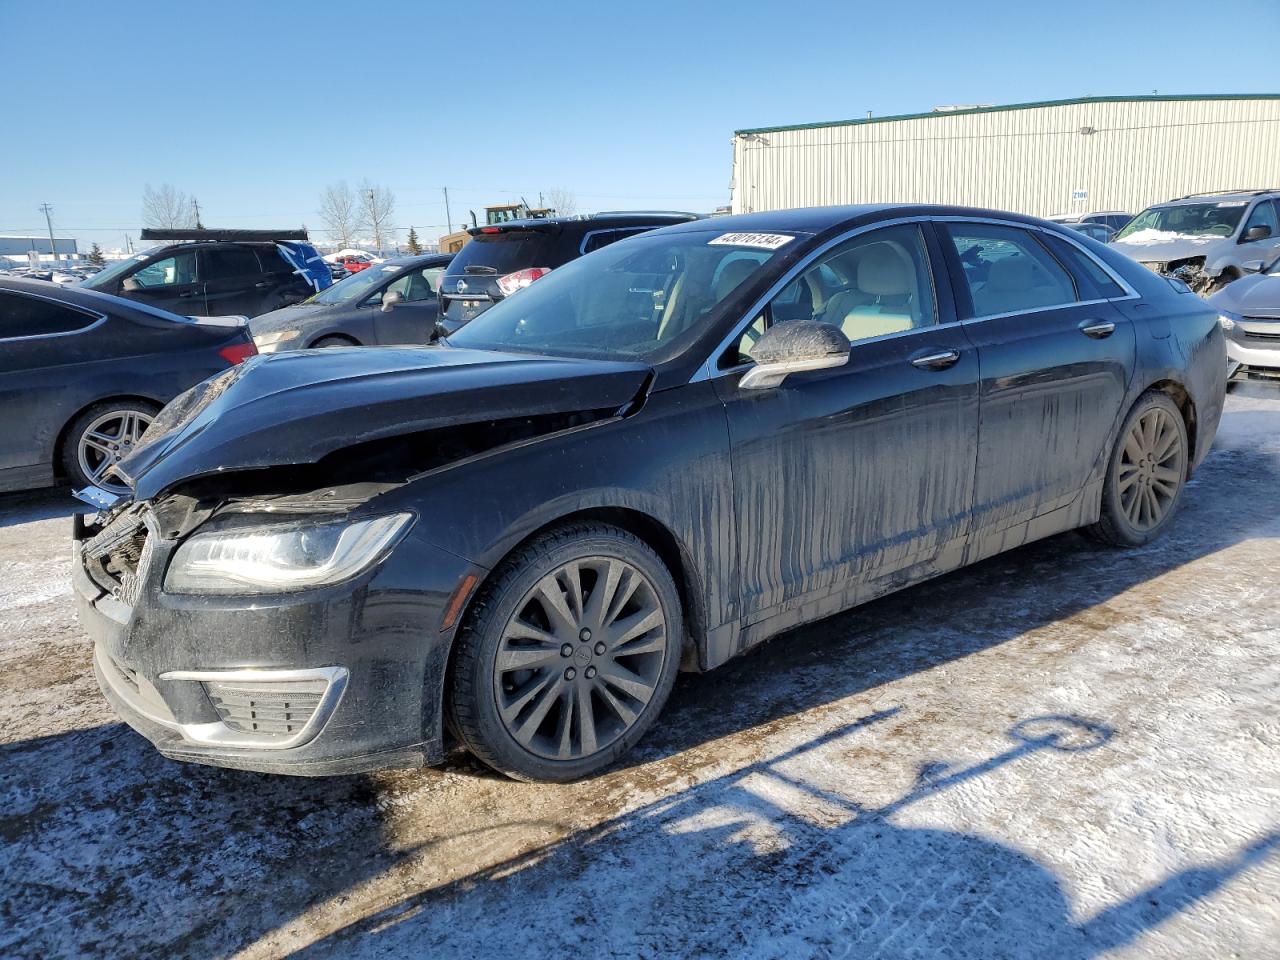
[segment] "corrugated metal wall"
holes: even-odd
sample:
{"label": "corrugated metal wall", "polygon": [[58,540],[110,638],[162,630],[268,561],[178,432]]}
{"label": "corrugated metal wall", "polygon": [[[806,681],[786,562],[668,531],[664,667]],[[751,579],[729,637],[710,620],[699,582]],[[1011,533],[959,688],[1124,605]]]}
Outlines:
{"label": "corrugated metal wall", "polygon": [[[733,212],[861,202],[929,202],[973,205],[1046,216],[1059,213],[1119,210],[1135,213],[1154,203],[1195,192],[1220,189],[1280,186],[1280,98],[1103,101],[1062,104],[802,128],[764,129],[734,136]],[[1071,200],[1075,190],[1087,190],[1086,200]],[[1086,136],[1079,131],[1087,126],[1097,131]]]}

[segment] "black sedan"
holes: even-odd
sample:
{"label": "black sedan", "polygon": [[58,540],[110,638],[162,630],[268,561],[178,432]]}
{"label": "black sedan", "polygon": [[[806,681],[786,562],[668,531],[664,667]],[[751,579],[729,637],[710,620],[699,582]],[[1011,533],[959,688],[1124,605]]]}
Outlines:
{"label": "black sedan", "polygon": [[0,431],[0,491],[45,486],[64,479],[79,487],[92,485],[125,492],[113,467],[132,450],[163,404],[199,381],[229,368],[256,352],[243,324],[234,319],[192,320],[106,294],[37,280],[0,279],[0,408],[5,414]]}
{"label": "black sedan", "polygon": [[1111,545],[1141,545],[1168,529],[1186,481],[1211,446],[1224,403],[1226,359],[1218,315],[1195,295],[1071,229],[1018,215],[955,207],[865,206],[761,213],[688,223],[637,236],[569,263],[483,314],[435,348],[325,351],[260,358],[208,382],[161,414],[153,441],[122,464],[132,492],[78,528],[74,576],[80,613],[95,642],[99,683],[120,714],[172,758],[269,771],[316,774],[439,761],[449,733],[494,768],[521,779],[562,781],[594,773],[623,754],[656,719],[679,669],[710,670],[774,634],[1041,537],[1083,526]]}
{"label": "black sedan", "polygon": [[439,312],[438,283],[453,256],[449,254],[428,254],[381,262],[346,277],[300,304],[286,307],[252,319],[251,330],[260,352],[268,353],[301,348],[366,345],[424,344],[432,341]]}

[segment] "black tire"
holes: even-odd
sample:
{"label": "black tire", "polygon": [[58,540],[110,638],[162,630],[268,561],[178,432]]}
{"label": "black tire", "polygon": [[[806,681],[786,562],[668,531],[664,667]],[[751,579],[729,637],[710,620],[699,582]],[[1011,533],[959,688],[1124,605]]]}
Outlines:
{"label": "black tire", "polygon": [[[646,733],[667,700],[679,666],[684,620],[678,591],[669,571],[651,547],[629,532],[611,525],[574,523],[537,537],[502,563],[482,589],[459,631],[449,680],[446,706],[450,726],[468,750],[489,767],[516,780],[567,783],[597,773],[628,751]],[[598,623],[599,637],[582,628],[583,643],[556,645],[575,625],[549,623],[540,640],[510,637],[547,608],[537,590],[550,580],[559,591],[567,564],[577,567],[577,606],[586,612],[576,623]],[[537,643],[536,655],[548,663],[529,669],[497,666],[500,649],[508,659],[518,643]],[[661,613],[663,629],[626,640],[618,625]],[[651,692],[642,703],[612,685],[615,676],[642,678]],[[645,663],[637,665],[637,654],[619,653],[638,644],[660,648],[661,662],[655,649],[640,654]],[[592,600],[599,588],[604,617],[592,619]],[[523,744],[511,726],[527,728],[535,727]],[[559,596],[571,612],[576,600],[567,590]],[[504,696],[527,705],[516,710],[509,701],[505,713],[500,701]],[[602,590],[599,568],[609,570],[610,585]],[[624,593],[624,584],[631,590],[613,613],[614,600]],[[558,748],[560,755],[552,758],[539,745]],[[626,660],[627,673],[617,673],[618,660]],[[545,695],[523,693],[529,688],[544,688]],[[584,709],[592,720],[584,725]],[[519,645],[517,652],[536,649]]]}
{"label": "black tire", "polygon": [[359,346],[360,344],[353,339],[339,335],[330,335],[319,338],[309,346],[312,348],[347,347]]}
{"label": "black tire", "polygon": [[[102,401],[91,406],[75,418],[65,431],[58,456],[63,474],[76,489],[97,485],[116,492],[125,489],[121,483],[103,483],[93,478],[82,465],[80,455],[81,445],[92,426],[113,415],[139,414],[149,422],[156,416],[160,406],[146,401],[130,399]],[[124,456],[129,451],[123,447],[118,452]]]}
{"label": "black tire", "polygon": [[[1172,521],[1186,481],[1190,454],[1188,433],[1182,412],[1167,394],[1152,389],[1138,399],[1122,425],[1109,459],[1102,494],[1100,520],[1086,531],[1100,541],[1115,546],[1141,546],[1160,536]],[[1151,444],[1155,449],[1149,451],[1142,435],[1145,426],[1153,423],[1160,432]],[[1166,453],[1161,447],[1165,440],[1173,444]],[[1150,498],[1144,503],[1138,501],[1144,497]]]}

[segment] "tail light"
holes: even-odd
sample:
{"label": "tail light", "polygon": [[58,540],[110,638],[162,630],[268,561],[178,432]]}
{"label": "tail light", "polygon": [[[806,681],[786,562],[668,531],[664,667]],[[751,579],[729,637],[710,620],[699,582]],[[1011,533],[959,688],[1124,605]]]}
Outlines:
{"label": "tail light", "polygon": [[250,339],[248,342],[224,346],[217,351],[219,356],[229,364],[233,366],[242,362],[258,353],[256,344]]}
{"label": "tail light", "polygon": [[500,290],[504,296],[509,296],[518,290],[528,286],[551,271],[551,268],[537,267],[529,267],[498,278],[497,283]]}

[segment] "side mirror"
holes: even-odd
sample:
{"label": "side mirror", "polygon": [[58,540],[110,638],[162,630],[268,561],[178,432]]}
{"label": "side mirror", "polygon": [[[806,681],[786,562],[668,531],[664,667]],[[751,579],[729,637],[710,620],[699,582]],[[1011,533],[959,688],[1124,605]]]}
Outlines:
{"label": "side mirror", "polygon": [[141,289],[141,286],[135,278],[131,277],[124,279],[121,283],[121,289],[125,292],[136,292]]}
{"label": "side mirror", "polygon": [[1245,273],[1258,273],[1262,272],[1264,265],[1264,261],[1260,259],[1243,261],[1240,266]]}
{"label": "side mirror", "polygon": [[780,385],[788,375],[799,372],[843,366],[850,358],[850,340],[837,326],[814,321],[798,320],[776,324],[764,333],[751,349],[755,365],[745,373],[739,382],[739,389],[750,390],[769,389]]}
{"label": "side mirror", "polygon": [[403,294],[397,291],[386,291],[381,298],[381,308],[382,312],[389,312],[396,306],[404,301]]}
{"label": "side mirror", "polygon": [[1242,236],[1240,242],[1245,243],[1265,239],[1271,236],[1271,231],[1269,227],[1263,224],[1259,224],[1247,229]]}

